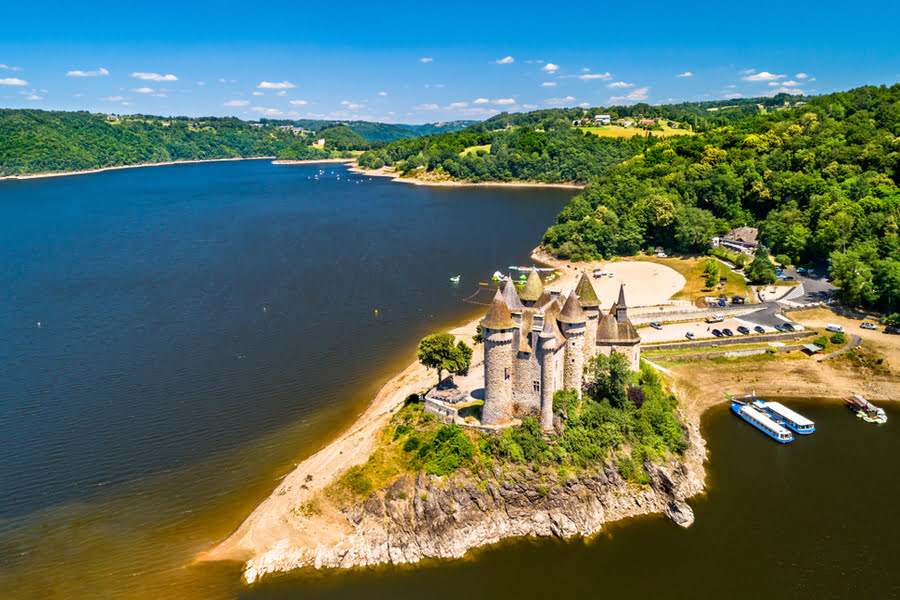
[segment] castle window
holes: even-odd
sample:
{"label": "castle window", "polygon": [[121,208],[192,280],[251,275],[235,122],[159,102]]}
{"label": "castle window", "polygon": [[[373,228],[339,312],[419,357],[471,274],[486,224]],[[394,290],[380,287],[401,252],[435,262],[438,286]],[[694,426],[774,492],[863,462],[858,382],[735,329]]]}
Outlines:
{"label": "castle window", "polygon": [[536,380],[534,381],[533,382],[533,389],[535,392],[539,392],[540,390],[540,382]]}
{"label": "castle window", "polygon": [[506,380],[510,378],[509,368],[505,366],[504,371],[504,379]]}

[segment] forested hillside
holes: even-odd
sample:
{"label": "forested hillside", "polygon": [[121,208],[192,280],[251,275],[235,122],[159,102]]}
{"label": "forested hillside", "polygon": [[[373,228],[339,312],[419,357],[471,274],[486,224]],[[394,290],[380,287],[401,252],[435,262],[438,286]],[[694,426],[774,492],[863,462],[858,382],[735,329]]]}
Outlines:
{"label": "forested hillside", "polygon": [[182,160],[228,158],[275,155],[296,139],[294,133],[271,127],[255,127],[236,118],[170,119],[137,115],[109,120],[106,115],[81,112],[0,109],[0,176],[35,173],[85,170],[114,166]]}
{"label": "forested hillside", "polygon": [[900,132],[900,84],[889,87],[866,87],[816,98],[795,109],[750,117],[699,135],[670,138],[647,144],[638,155],[608,170],[569,203],[543,238],[544,245],[558,254],[575,258],[632,254],[640,248],[660,245],[683,252],[704,251],[710,237],[741,225],[759,227],[761,241],[775,254],[782,254],[797,263],[832,260],[832,277],[846,303],[877,306],[892,311],[900,309]]}
{"label": "forested hillside", "polygon": [[394,124],[364,121],[336,121],[302,119],[298,120],[262,120],[266,122],[278,125],[296,125],[313,132],[317,132],[337,126],[344,126],[358,134],[368,143],[384,143],[413,138],[430,134],[458,131],[476,123],[475,121],[463,120],[418,125]]}

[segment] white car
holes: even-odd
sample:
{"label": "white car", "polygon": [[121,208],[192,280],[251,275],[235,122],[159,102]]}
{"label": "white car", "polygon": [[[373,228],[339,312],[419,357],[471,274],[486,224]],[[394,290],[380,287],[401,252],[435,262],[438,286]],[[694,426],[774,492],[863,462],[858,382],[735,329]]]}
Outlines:
{"label": "white car", "polygon": [[876,330],[879,328],[874,324],[866,322],[862,322],[860,326],[861,328],[869,330]]}

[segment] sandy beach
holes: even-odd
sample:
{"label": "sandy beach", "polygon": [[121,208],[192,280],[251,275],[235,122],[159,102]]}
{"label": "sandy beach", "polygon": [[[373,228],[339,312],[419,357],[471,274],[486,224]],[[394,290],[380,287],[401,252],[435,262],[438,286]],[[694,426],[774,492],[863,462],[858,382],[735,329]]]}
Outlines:
{"label": "sandy beach", "polygon": [[349,171],[371,177],[387,177],[393,181],[415,185],[442,187],[511,187],[515,188],[530,187],[573,189],[579,190],[585,188],[584,184],[564,183],[520,182],[470,182],[450,180],[429,180],[414,178],[404,178],[395,172],[387,170],[391,167],[383,167],[379,169],[365,169],[355,165]]}
{"label": "sandy beach", "polygon": [[242,161],[249,160],[262,160],[276,158],[271,156],[262,156],[260,157],[244,157],[213,159],[205,159],[151,163],[147,163],[107,167],[97,169],[77,171],[56,172],[21,175],[13,175],[0,177],[0,181],[5,180],[19,180],[82,175],[98,173],[109,171],[127,169],[150,167],[168,166],[179,164],[192,164],[197,163],[220,162]]}

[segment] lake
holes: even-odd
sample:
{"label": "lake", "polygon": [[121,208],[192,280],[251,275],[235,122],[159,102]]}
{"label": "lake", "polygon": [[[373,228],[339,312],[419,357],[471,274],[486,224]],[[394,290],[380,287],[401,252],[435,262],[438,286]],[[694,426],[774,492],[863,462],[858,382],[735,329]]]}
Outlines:
{"label": "lake", "polygon": [[241,586],[239,564],[192,564],[190,559],[230,533],[297,463],[354,420],[381,384],[414,358],[415,343],[424,335],[472,317],[484,308],[462,302],[497,268],[528,262],[529,252],[573,192],[561,189],[423,188],[354,175],[337,166],[272,166],[267,160],[123,170],[78,177],[0,182],[0,245],[5,299],[0,311],[0,598],[321,599],[507,597],[543,599],[550,595],[698,598],[816,597],[814,598],[900,597],[900,576],[894,566],[898,518],[893,508],[900,493],[899,411],[887,405],[889,424],[878,427],[854,418],[838,401],[784,400],[817,422],[818,432],[781,447],[729,413],[724,405],[706,412],[702,426],[709,447],[708,493],[691,501],[697,521],[686,530],[657,515],[613,524],[591,540],[511,540],[469,553],[464,559],[342,572],[308,571],[276,576],[252,587]]}

